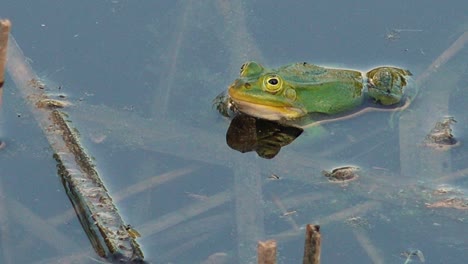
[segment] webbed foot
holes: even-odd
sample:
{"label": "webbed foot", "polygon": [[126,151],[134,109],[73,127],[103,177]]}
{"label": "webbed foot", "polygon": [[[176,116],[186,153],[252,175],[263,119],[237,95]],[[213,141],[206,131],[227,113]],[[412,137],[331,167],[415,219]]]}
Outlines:
{"label": "webbed foot", "polygon": [[407,84],[407,77],[412,75],[410,71],[399,68],[393,67],[378,67],[367,72],[367,81],[368,95],[379,103],[383,105],[392,105],[400,102],[402,98],[404,92],[404,88]]}
{"label": "webbed foot", "polygon": [[212,106],[222,115],[229,118],[233,117],[237,111],[230,98],[227,94],[228,93],[224,91],[214,98],[212,102]]}

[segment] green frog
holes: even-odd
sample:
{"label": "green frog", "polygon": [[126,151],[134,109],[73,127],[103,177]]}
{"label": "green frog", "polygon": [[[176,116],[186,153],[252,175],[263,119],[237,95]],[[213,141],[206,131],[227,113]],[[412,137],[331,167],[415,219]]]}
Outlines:
{"label": "green frog", "polygon": [[401,103],[408,77],[412,75],[408,70],[386,66],[375,68],[365,73],[356,70],[327,68],[307,63],[296,63],[273,69],[266,68],[254,61],[242,64],[240,77],[229,86],[226,97],[231,105],[237,110],[252,116],[274,121],[283,120],[295,120],[312,113],[329,115],[340,114],[353,110],[361,106],[366,98],[370,98],[376,105],[392,106]]}

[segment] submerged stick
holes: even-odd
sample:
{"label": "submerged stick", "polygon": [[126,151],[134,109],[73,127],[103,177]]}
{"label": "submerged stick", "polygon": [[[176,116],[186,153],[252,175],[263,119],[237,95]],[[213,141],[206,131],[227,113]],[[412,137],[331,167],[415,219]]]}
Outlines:
{"label": "submerged stick", "polygon": [[3,189],[4,189],[1,176],[0,178],[0,234],[1,252],[4,257],[0,257],[0,262],[2,263],[9,264],[13,263],[14,255],[12,249],[11,237],[10,230],[10,216],[6,202],[7,196]]}
{"label": "submerged stick", "polygon": [[384,259],[381,255],[380,251],[372,242],[366,233],[362,230],[356,231],[358,230],[353,230],[353,234],[354,234],[357,240],[369,257],[372,263],[380,264],[385,263]]}
{"label": "submerged stick", "polygon": [[[320,223],[321,226],[329,225],[330,223],[335,222],[343,221],[348,218],[355,215],[363,215],[372,210],[377,210],[381,205],[381,203],[377,201],[372,201],[370,200],[354,206],[321,218],[315,219],[312,221],[315,222]],[[283,232],[271,235],[268,237],[283,241],[289,239],[297,237],[300,233],[299,230],[291,229]]]}
{"label": "submerged stick", "polygon": [[235,163],[238,165],[234,169],[234,181],[236,221],[238,259],[239,263],[249,263],[253,256],[255,256],[255,246],[260,238],[265,237],[264,218],[264,206],[262,188],[262,178],[258,164],[246,156]]}
{"label": "submerged stick", "polygon": [[463,48],[468,42],[468,31],[466,31],[454,42],[453,42],[451,46],[446,50],[435,60],[433,62],[416,80],[417,84],[420,85],[427,80],[432,73],[436,72],[439,68],[445,64]]}
{"label": "submerged stick", "polygon": [[[449,152],[440,152],[430,151],[426,148],[421,146],[426,135],[423,128],[426,127],[428,132],[431,128],[427,128],[427,124],[436,123],[438,117],[449,114],[449,101],[450,89],[456,88],[456,81],[453,77],[448,80],[443,80],[436,75],[437,73],[445,76],[450,69],[446,68],[447,63],[460,52],[464,49],[468,42],[468,31],[466,31],[441,54],[433,62],[425,71],[416,78],[416,85],[422,87],[420,92],[430,95],[419,100],[417,108],[412,111],[407,111],[400,119],[400,168],[402,175],[424,178],[424,180],[429,180],[428,176],[435,178],[439,175],[445,175],[451,172],[451,156]],[[426,172],[431,172],[429,176]],[[444,89],[439,88],[444,86]],[[452,82],[451,84],[446,82]]]}
{"label": "submerged stick", "polygon": [[265,241],[258,241],[257,252],[258,259],[257,263],[260,264],[276,264],[277,246],[277,244],[275,240],[269,240]]}
{"label": "submerged stick", "polygon": [[[159,185],[176,178],[180,176],[187,175],[192,172],[198,168],[197,166],[190,166],[185,168],[182,168],[161,174],[147,179],[139,182],[135,184],[127,186],[127,187],[120,191],[116,191],[113,199],[116,203],[138,193],[141,193],[149,189],[152,189]],[[48,219],[47,222],[55,226],[65,223],[69,221],[76,215],[74,209],[70,209]]]}
{"label": "submerged stick", "polygon": [[24,56],[13,37],[10,36],[7,68],[14,82],[28,103],[32,113],[48,140],[54,152],[54,157],[57,161],[58,173],[82,225],[96,252],[101,257],[127,263],[138,263],[143,262],[143,254],[138,244],[128,231],[128,226],[124,223],[97,172],[91,159],[80,144],[78,136],[66,120],[66,115],[54,105],[43,106],[39,103],[50,98],[44,93],[45,87],[38,81],[38,77],[26,61]]}
{"label": "submerged stick", "polygon": [[207,198],[206,200],[195,202],[188,206],[162,216],[139,226],[139,231],[143,233],[148,237],[151,235],[158,233],[169,228],[189,219],[199,215],[209,210],[219,206],[231,200],[232,198],[232,194],[230,190],[225,190],[227,191],[220,192]]}
{"label": "submerged stick", "polygon": [[320,264],[321,240],[320,227],[321,226],[317,225],[308,224],[306,227],[305,244],[304,249],[303,264]]}

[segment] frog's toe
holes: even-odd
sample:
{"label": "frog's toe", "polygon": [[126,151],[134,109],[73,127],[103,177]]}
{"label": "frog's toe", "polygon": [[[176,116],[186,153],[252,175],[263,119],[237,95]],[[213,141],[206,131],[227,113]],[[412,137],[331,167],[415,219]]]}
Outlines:
{"label": "frog's toe", "polygon": [[410,71],[399,68],[393,67],[380,67],[373,69],[366,74],[367,80],[368,93],[370,97],[374,99],[383,105],[392,105],[400,102],[404,92],[404,88],[407,84],[407,77],[412,75]]}

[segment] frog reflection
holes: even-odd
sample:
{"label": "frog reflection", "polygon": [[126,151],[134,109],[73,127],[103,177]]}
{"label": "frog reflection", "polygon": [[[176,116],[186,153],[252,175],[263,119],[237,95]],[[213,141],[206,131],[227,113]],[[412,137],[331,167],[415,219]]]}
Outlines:
{"label": "frog reflection", "polygon": [[227,143],[230,147],[243,153],[253,151],[257,152],[258,155],[263,158],[270,159],[276,156],[282,147],[288,145],[298,137],[303,132],[302,128],[280,124],[272,121],[258,118],[243,114],[238,114],[233,118],[227,131],[226,138]]}

